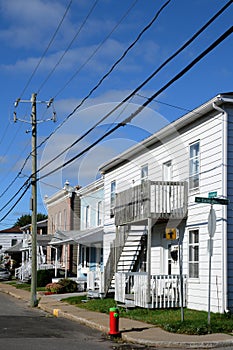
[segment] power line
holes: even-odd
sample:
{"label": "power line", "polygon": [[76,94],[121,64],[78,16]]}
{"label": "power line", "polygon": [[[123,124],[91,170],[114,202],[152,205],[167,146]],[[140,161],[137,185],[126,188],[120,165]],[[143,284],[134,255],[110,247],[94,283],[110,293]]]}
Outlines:
{"label": "power line", "polygon": [[20,100],[22,96],[25,92],[31,82],[33,77],[38,69],[41,63],[49,49],[53,42],[64,20],[67,14],[72,3],[72,0],[70,0],[70,1],[61,20],[58,25],[58,26],[55,31],[50,41],[40,59],[38,63],[32,73],[21,94],[20,93]]}
{"label": "power line", "polygon": [[[134,95],[148,82],[166,65],[174,58],[192,42],[221,14],[232,4],[233,0],[231,0],[225,5],[205,24],[187,41],[172,55],[166,60],[141,84],[129,95],[119,104],[90,129],[81,137],[77,140],[69,147],[65,149],[62,153],[49,162],[50,163],[55,160],[82,139],[86,136],[97,126],[115,111],[119,108]],[[72,116],[77,109],[83,104],[81,102],[75,109],[63,122],[63,123],[58,126],[53,133],[52,133],[37,147],[40,147],[44,143],[65,123],[68,118]],[[21,174],[27,162],[31,155],[29,154],[19,172],[11,183],[2,195],[6,193],[7,191]],[[44,169],[46,167],[46,163],[45,165],[40,169]]]}
{"label": "power line", "polygon": [[[214,48],[222,41],[228,36],[232,33],[232,27],[227,31],[217,40],[207,49],[193,61],[183,70],[177,75],[167,84],[162,88],[155,94],[150,97],[146,103],[145,103],[135,112],[128,118],[126,118],[123,122],[118,124],[115,128],[110,130],[107,134],[103,135],[99,140],[97,140],[95,144],[91,145],[91,148],[93,147],[104,138],[113,132],[118,128],[125,125],[130,121],[138,114],[139,114],[144,107],[148,104],[157,96],[169,86],[176,80],[180,78],[186,71],[184,70],[189,70],[195,64],[203,57]],[[73,158],[58,168],[53,170],[52,173],[67,165],[71,162],[80,156],[81,155],[77,155],[73,160]],[[86,149],[81,153],[88,151],[90,148]],[[51,174],[49,173],[45,175],[42,178]],[[232,1],[228,2],[231,3]]]}
{"label": "power line", "polygon": [[[190,63],[183,69],[177,74],[166,84],[149,98],[147,101],[128,117],[123,121],[119,123],[113,128],[103,135],[88,147],[84,150],[63,164],[37,179],[37,181],[41,180],[46,177],[52,174],[68,165],[92,148],[105,138],[111,134],[119,128],[125,125],[133,120],[151,101],[165,90],[177,80],[179,79],[186,73],[194,66],[204,57],[216,47],[229,36],[233,33],[233,25],[228,30],[224,32],[221,36],[206,49],[200,54]],[[14,205],[2,219],[0,219],[0,222],[5,219],[5,217],[9,214],[22,198],[25,194],[29,187],[29,184],[19,199]]]}
{"label": "power line", "polygon": [[57,128],[47,137],[38,145],[38,148],[42,146],[57,130],[61,128],[64,124],[84,103],[92,94],[101,84],[110,74],[118,64],[119,64],[129,51],[138,41],[141,37],[144,32],[150,28],[161,12],[168,4],[171,0],[168,0],[159,10],[155,15],[149,24],[142,30],[134,41],[124,52],[121,56],[113,65],[110,69],[99,81],[91,90],[82,100],[69,115],[65,118],[61,124],[59,124]]}
{"label": "power line", "polygon": [[[136,4],[138,0],[135,0],[133,4],[129,7],[125,14],[123,15],[119,21],[113,28],[110,32],[97,47],[88,58],[78,69],[71,77],[55,95],[54,98],[55,99],[70,83],[79,73],[94,56],[109,38],[112,34],[118,27]],[[170,1],[172,0],[168,0]]]}
{"label": "power line", "polygon": [[[99,46],[99,49],[103,44],[110,36],[123,20],[128,14],[135,5],[138,0],[136,0],[130,7],[124,15],[117,24],[112,30],[107,37]],[[5,194],[14,183],[21,174],[29,159],[31,155],[31,152],[26,158],[20,170],[16,176],[7,188],[3,193],[2,195]],[[65,121],[63,121],[63,123],[58,126],[47,138],[45,138],[37,148],[41,147],[59,128],[63,125]],[[67,117],[67,119],[72,116],[75,112],[74,110],[73,113]],[[81,106],[84,102],[84,101],[79,105]],[[94,51],[97,52],[97,50]],[[92,56],[93,57],[94,53]],[[18,101],[20,100],[19,98]],[[0,197],[1,199],[1,195]]]}
{"label": "power line", "polygon": [[66,54],[79,34],[86,23],[91,14],[96,6],[99,0],[96,0],[92,6],[86,17],[79,28],[75,35],[62,55],[57,62],[54,67],[50,72],[46,78],[40,86],[37,92],[37,95],[41,90],[43,86],[44,86],[56,69],[59,65]]}
{"label": "power line", "polygon": [[186,73],[194,66],[204,57],[216,47],[224,40],[230,35],[232,34],[233,30],[233,26],[232,26],[206,49],[200,54],[190,63],[183,69],[177,74],[167,83],[149,98],[147,101],[128,117],[99,138],[93,143],[85,149],[72,158],[56,168],[52,170],[46,174],[37,179],[40,180],[48,176],[65,167],[81,156],[88,151],[98,144],[98,143],[111,134],[119,128],[127,124],[133,120],[138,114],[142,112],[142,111],[153,99],[159,95],[176,81],[182,77]]}
{"label": "power line", "polygon": [[0,220],[1,223],[13,210],[16,206],[21,200],[24,196],[30,187],[30,183],[29,186],[28,184],[24,191],[19,198],[14,204],[8,211]]}
{"label": "power line", "polygon": [[[215,19],[224,11],[230,6],[233,0],[231,0],[224,6],[209,20],[188,40],[177,50],[156,69],[149,77],[145,80],[132,92],[121,102],[116,106],[96,123],[88,130],[84,134],[74,141],[71,145],[66,148],[59,154],[47,163],[42,166],[40,170],[42,170],[56,160],[62,155],[79,142],[98,126],[101,123],[109,117],[113,113],[118,109],[127,101],[131,98],[145,85],[165,66],[197,38]],[[47,141],[55,131],[57,131],[66,121],[84,102],[87,97],[81,101],[81,102],[75,109],[57,128],[46,140]],[[162,7],[159,11],[161,12]],[[90,91],[89,95],[92,93]]]}

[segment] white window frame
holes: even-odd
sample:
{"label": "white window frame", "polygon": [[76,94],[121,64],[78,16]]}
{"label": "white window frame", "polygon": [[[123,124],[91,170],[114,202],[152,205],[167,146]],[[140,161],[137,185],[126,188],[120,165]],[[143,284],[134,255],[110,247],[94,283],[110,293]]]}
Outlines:
{"label": "white window frame", "polygon": [[[189,145],[189,188],[190,190],[194,190],[199,189],[200,179],[200,142],[199,140]],[[193,151],[192,151],[198,144],[198,152],[195,152],[195,155]]]}
{"label": "white window frame", "polygon": [[114,181],[111,181],[110,190],[110,216],[111,218],[114,217],[115,206],[116,202],[116,180],[112,180]]}
{"label": "white window frame", "polygon": [[148,180],[148,164],[143,164],[145,165],[141,166],[141,184]]}
{"label": "white window frame", "polygon": [[194,228],[196,229],[190,229],[189,232],[188,241],[189,247],[188,251],[189,253],[188,270],[188,274],[189,278],[196,279],[200,278],[199,277],[199,273],[200,259],[199,261],[200,253],[200,232],[198,228]]}
{"label": "white window frame", "polygon": [[102,221],[104,220],[102,220],[103,210],[103,203],[102,201],[98,201],[97,206],[97,226],[101,226],[102,225]]}
{"label": "white window frame", "polygon": [[90,225],[90,207],[91,206],[87,205],[85,207],[85,228],[88,228]]}

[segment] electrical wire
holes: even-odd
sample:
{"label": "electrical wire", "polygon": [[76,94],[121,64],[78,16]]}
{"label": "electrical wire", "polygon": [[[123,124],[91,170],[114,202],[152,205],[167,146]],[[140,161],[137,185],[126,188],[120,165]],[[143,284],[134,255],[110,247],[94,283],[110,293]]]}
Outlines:
{"label": "electrical wire", "polygon": [[[136,4],[138,0],[135,0],[133,4],[129,7],[125,14],[123,15],[119,21],[113,28],[110,32],[97,47],[88,58],[78,69],[71,77],[63,86],[54,96],[54,100],[58,95],[62,94],[61,93],[70,83],[90,61],[94,56],[100,49],[109,38],[112,34],[118,27]],[[172,0],[168,0],[170,1]]]}
{"label": "electrical wire", "polygon": [[133,113],[127,118],[122,122],[117,124],[113,129],[109,130],[109,132],[104,135],[86,149],[59,167],[48,173],[36,181],[40,180],[45,177],[64,167],[69,164],[76,159],[81,155],[86,152],[93,147],[103,139],[120,127],[125,125],[128,123],[142,111],[145,106],[149,104],[156,97],[163,91],[166,89],[178,79],[180,78],[198,62],[206,55],[211,51],[217,46],[231,34],[232,34],[233,28],[233,27],[230,27],[227,31],[205,50],[195,59],[179,73],[165,85],[158,91],[147,100],[137,111]]}
{"label": "electrical wire", "polygon": [[[86,136],[96,127],[115,111],[119,108],[134,95],[148,82],[166,65],[197,38],[214,20],[218,17],[231,5],[233,0],[231,0],[226,4],[208,21],[187,41],[172,55],[166,60],[141,84],[129,95],[109,113],[105,116],[82,136],[75,141],[71,146],[67,148],[59,155],[49,162],[49,164],[63,154],[72,147],[80,141]],[[63,122],[37,147],[39,147],[49,139],[74,113],[82,104],[82,103],[77,106],[73,112],[69,114]],[[19,172],[11,183],[2,195],[6,193],[7,191],[21,174],[26,164],[29,159],[31,154],[29,154]],[[44,169],[47,165],[45,164],[40,170]]]}
{"label": "electrical wire", "polygon": [[[40,171],[57,159],[66,152],[79,142],[85,137],[112,114],[131,98],[145,85],[164,67],[181,52],[195,40],[214,20],[218,17],[232,4],[233,0],[231,0],[225,5],[212,17],[189,39],[177,50],[157,68],[150,76],[146,79],[132,92],[116,106],[96,123],[88,130],[70,145],[55,157],[47,163],[43,165],[40,169]],[[47,141],[54,133],[56,131],[67,121],[67,119],[71,117],[74,113],[84,102],[87,97],[85,97],[80,104],[76,106],[75,110],[56,128],[56,130],[45,139]],[[108,74],[106,72],[105,76]]]}
{"label": "electrical wire", "polygon": [[25,92],[32,80],[42,61],[47,53],[53,42],[64,20],[69,10],[72,3],[72,0],[70,0],[70,1],[61,20],[58,25],[53,35],[41,57],[38,63],[32,73],[21,94],[20,93],[20,100],[22,96]]}
{"label": "electrical wire", "polygon": [[99,0],[96,0],[89,11],[86,17],[79,28],[75,35],[64,52],[59,59],[53,68],[40,86],[38,90],[37,91],[37,95],[41,91],[43,87],[47,82],[54,72],[59,65],[70,48],[74,42],[77,38],[88,19],[94,10]]}
{"label": "electrical wire", "polygon": [[[116,29],[131,10],[134,7],[138,0],[136,0],[130,7],[124,15],[117,24],[112,30],[101,44],[99,47],[100,48],[103,44],[110,36]],[[30,159],[31,153],[26,157],[26,158],[23,165],[20,170],[16,176],[4,192],[0,196],[0,197],[5,194],[14,183],[21,174],[23,170],[26,165],[28,160]],[[41,144],[36,147],[38,148],[40,147],[55,133],[63,124],[58,127],[57,127],[54,132],[51,133]],[[96,49],[95,52],[97,52]],[[72,112],[75,113],[75,112],[76,111]],[[83,102],[84,104],[84,101]]]}
{"label": "electrical wire", "polygon": [[0,220],[1,223],[13,210],[16,206],[21,200],[24,196],[30,187],[30,184],[28,184],[25,189],[24,191],[19,198],[14,204],[8,211]]}
{"label": "electrical wire", "polygon": [[153,101],[153,99],[159,95],[176,81],[182,77],[186,73],[202,59],[230,35],[232,34],[233,30],[233,26],[232,26],[227,30],[215,41],[192,61],[183,69],[170,80],[161,88],[155,93],[142,105],[134,112],[130,116],[125,119],[99,138],[89,146],[85,149],[61,165],[52,170],[46,174],[37,179],[37,181],[43,179],[48,176],[65,167],[84,154],[95,146],[101,141],[111,134],[119,128],[131,122],[147,105]]}
{"label": "electrical wire", "polygon": [[43,144],[49,140],[51,136],[55,134],[68,120],[84,103],[92,94],[101,84],[110,74],[118,64],[119,64],[129,51],[138,41],[141,37],[144,32],[149,29],[162,11],[169,3],[172,0],[168,0],[159,10],[155,15],[149,24],[145,27],[143,29],[139,34],[132,44],[127,48],[118,60],[114,63],[110,69],[99,81],[74,109],[63,121],[63,122],[59,124],[57,128],[41,142],[38,146],[38,148],[42,146]]}

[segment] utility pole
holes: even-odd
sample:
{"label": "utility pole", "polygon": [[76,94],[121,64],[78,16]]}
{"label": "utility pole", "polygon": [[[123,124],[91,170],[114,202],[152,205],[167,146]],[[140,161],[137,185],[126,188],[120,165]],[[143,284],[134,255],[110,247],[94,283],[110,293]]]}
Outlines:
{"label": "utility pole", "polygon": [[[31,147],[32,164],[31,185],[31,199],[30,208],[32,212],[31,219],[31,298],[30,303],[31,307],[35,307],[38,305],[37,294],[37,122],[37,99],[37,93],[33,93],[30,101],[23,101],[19,99],[15,102],[15,107],[17,107],[19,102],[31,102],[32,107],[31,110],[31,130],[32,134]],[[38,103],[46,103],[48,108],[52,105],[53,99],[49,101],[41,101]],[[51,120],[56,121],[56,114],[54,111],[53,117],[45,121]],[[25,120],[21,120],[16,117],[16,113],[14,113],[14,123],[18,120],[25,122]]]}
{"label": "utility pole", "polygon": [[38,305],[37,296],[37,126],[36,103],[36,98],[37,94],[33,93],[31,98],[32,104],[31,122],[32,128],[32,149],[31,153],[32,157],[32,170],[31,187],[32,185],[31,194],[32,192],[31,205],[32,214],[31,221],[31,227],[32,247],[32,251],[31,282],[31,306],[34,307]]}

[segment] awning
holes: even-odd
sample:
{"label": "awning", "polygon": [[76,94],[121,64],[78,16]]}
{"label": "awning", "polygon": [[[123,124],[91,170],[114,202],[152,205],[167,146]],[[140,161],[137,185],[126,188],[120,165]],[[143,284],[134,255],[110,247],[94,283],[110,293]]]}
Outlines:
{"label": "awning", "polygon": [[93,228],[80,231],[57,231],[54,235],[52,239],[49,244],[52,245],[75,244],[80,244],[88,246],[94,244],[103,242],[103,236],[104,232],[103,227],[96,227],[98,228]]}
{"label": "awning", "polygon": [[15,253],[21,252],[22,248],[22,242],[18,242],[16,245],[12,246],[5,250],[5,253],[10,253],[8,254]]}
{"label": "awning", "polygon": [[71,237],[69,237],[62,232],[60,231],[56,231],[56,232],[53,236],[49,243],[49,245],[62,245],[68,243],[72,244],[72,240]]}

